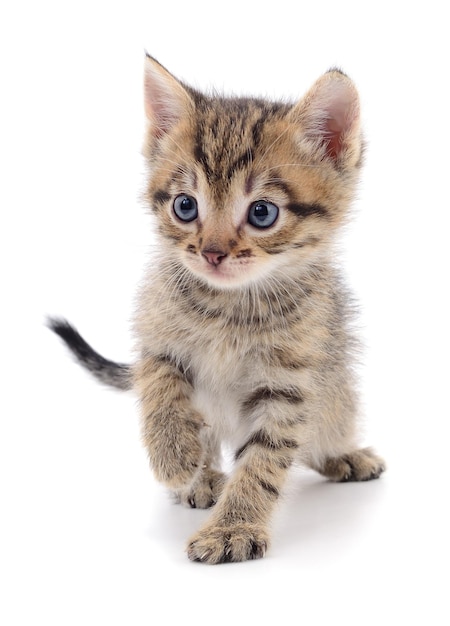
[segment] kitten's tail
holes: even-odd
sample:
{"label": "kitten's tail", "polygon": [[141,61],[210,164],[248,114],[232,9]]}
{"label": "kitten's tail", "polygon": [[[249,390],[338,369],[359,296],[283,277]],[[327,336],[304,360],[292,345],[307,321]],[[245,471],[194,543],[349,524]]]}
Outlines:
{"label": "kitten's tail", "polygon": [[63,319],[48,318],[47,323],[48,327],[58,335],[66,344],[74,355],[79,363],[90,372],[99,381],[104,384],[123,390],[130,390],[132,386],[131,366],[114,362],[104,358],[93,349],[81,336],[73,326]]}

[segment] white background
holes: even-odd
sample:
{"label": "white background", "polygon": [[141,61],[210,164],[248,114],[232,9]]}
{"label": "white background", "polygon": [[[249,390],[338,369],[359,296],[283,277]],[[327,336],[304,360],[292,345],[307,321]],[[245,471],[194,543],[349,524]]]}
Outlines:
{"label": "white background", "polygon": [[[311,624],[449,624],[448,575],[449,546],[448,533],[449,307],[448,303],[449,171],[448,20],[443,2],[300,2],[140,2],[52,2],[2,2],[0,21],[0,159],[1,379],[0,620],[2,624],[95,625],[294,623]],[[263,561],[213,567],[188,562],[184,544],[208,513],[176,507],[151,475],[140,439],[135,398],[101,388],[71,362],[59,341],[42,324],[47,313],[67,316],[102,354],[125,362],[131,355],[130,320],[135,289],[153,238],[139,195],[144,183],[140,151],[144,122],[141,94],[144,47],[179,77],[200,88],[296,99],[329,67],[339,65],[354,79],[360,91],[368,146],[366,165],[356,204],[354,221],[343,238],[345,272],[361,304],[360,328],[367,347],[361,374],[367,438],[386,458],[390,469],[378,482],[333,486],[306,470],[295,473],[274,523],[273,547]]]}

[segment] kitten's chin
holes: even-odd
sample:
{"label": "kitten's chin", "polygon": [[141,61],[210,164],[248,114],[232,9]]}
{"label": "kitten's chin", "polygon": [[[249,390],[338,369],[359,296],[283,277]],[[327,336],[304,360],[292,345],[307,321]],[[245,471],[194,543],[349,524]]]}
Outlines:
{"label": "kitten's chin", "polygon": [[247,286],[256,281],[260,278],[261,272],[255,271],[257,268],[241,267],[235,268],[224,265],[215,266],[211,265],[199,267],[188,264],[189,270],[197,277],[214,289],[225,290],[238,289]]}
{"label": "kitten's chin", "polygon": [[203,272],[194,271],[195,276],[205,282],[211,287],[224,290],[235,289],[248,285],[255,280],[250,275],[229,273],[231,272],[225,272],[215,269],[215,270]]}

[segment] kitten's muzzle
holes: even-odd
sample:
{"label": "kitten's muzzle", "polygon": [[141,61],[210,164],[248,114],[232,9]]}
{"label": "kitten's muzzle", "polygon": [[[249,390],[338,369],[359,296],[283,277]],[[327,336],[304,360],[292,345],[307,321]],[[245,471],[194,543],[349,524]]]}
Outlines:
{"label": "kitten's muzzle", "polygon": [[206,259],[208,263],[214,266],[218,266],[227,256],[227,253],[223,251],[214,249],[208,249],[206,250],[202,250],[201,255]]}

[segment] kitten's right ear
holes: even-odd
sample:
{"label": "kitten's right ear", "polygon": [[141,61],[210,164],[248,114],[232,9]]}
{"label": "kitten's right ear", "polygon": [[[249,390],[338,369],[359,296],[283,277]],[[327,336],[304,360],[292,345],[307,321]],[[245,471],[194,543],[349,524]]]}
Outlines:
{"label": "kitten's right ear", "polygon": [[333,69],[319,78],[303,99],[295,105],[290,114],[291,118],[301,125],[304,136],[314,144],[322,154],[340,167],[351,167],[360,163],[362,147],[362,141],[360,127],[360,114],[358,93],[352,81],[340,70]]}
{"label": "kitten's right ear", "polygon": [[178,121],[192,110],[194,105],[190,95],[180,82],[171,74],[155,59],[146,53],[144,79],[144,94],[145,112],[150,124],[151,131],[156,138],[161,137],[171,129]]}

